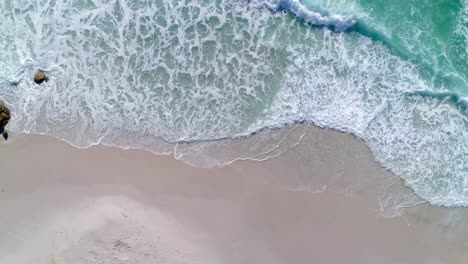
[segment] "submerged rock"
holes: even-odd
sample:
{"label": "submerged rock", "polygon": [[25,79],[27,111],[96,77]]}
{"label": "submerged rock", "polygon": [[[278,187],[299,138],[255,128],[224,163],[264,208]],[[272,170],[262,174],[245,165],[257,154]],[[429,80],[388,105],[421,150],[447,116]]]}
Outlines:
{"label": "submerged rock", "polygon": [[49,79],[44,71],[40,70],[34,75],[34,82],[38,84],[42,84],[44,81],[47,82],[48,82]]}
{"label": "submerged rock", "polygon": [[10,110],[6,107],[4,102],[1,99],[0,102],[0,132],[6,141],[8,138],[8,133],[5,129],[5,127],[8,123],[11,117],[10,112]]}

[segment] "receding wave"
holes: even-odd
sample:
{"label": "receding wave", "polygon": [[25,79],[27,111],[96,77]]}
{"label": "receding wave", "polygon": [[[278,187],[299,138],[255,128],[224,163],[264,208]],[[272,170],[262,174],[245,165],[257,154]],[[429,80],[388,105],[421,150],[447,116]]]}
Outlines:
{"label": "receding wave", "polygon": [[[276,156],[289,147],[300,144],[300,135],[290,140],[291,134],[269,129],[306,122],[351,133],[364,140],[381,163],[398,175],[420,196],[435,205],[468,206],[467,163],[464,158],[468,155],[468,120],[459,105],[446,98],[413,93],[417,91],[439,92],[440,82],[414,61],[400,57],[385,45],[353,30],[345,30],[355,23],[354,17],[330,8],[325,10],[297,1],[220,1],[210,0],[185,2],[176,0],[138,1],[105,0],[64,2],[19,0],[0,2],[2,37],[0,41],[0,96],[11,108],[15,115],[9,128],[18,133],[48,134],[80,147],[102,144],[126,148],[140,148],[161,154],[173,153],[176,157],[196,166],[222,166],[240,158],[262,160]],[[33,84],[30,77],[39,69],[46,70],[50,76],[50,82],[40,86]],[[224,143],[235,141],[244,146],[226,151]]]}

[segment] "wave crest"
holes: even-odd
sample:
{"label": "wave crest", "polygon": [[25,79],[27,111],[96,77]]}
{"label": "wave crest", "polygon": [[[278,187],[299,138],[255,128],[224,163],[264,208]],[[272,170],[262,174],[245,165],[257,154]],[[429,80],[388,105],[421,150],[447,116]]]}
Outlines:
{"label": "wave crest", "polygon": [[291,12],[305,22],[317,26],[324,26],[332,29],[332,30],[340,32],[345,31],[351,28],[355,25],[357,21],[355,17],[351,15],[338,14],[334,14],[321,10],[312,8],[307,6],[298,0],[251,0],[250,2],[257,6],[264,6],[273,11],[281,11],[285,10]]}

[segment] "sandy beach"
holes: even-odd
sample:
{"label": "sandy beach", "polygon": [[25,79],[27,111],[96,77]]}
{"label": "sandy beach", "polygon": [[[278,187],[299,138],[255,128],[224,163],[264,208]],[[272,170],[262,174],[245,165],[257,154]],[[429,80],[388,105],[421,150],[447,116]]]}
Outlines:
{"label": "sandy beach", "polygon": [[[404,208],[406,200],[417,201],[397,178],[377,164],[365,144],[349,135],[312,127],[301,143],[275,158],[264,161],[239,161],[222,168],[196,168],[176,159],[172,156],[158,156],[142,150],[124,150],[110,147],[98,146],[87,149],[77,149],[63,142],[46,136],[16,135],[9,142],[0,144],[1,169],[0,180],[0,264],[11,264],[156,263],[316,263],[324,264],[341,263],[465,263],[468,258],[466,233],[467,211],[463,209],[434,208],[425,203],[414,207],[396,209],[398,203]],[[381,205],[392,201],[396,204],[382,211]]]}

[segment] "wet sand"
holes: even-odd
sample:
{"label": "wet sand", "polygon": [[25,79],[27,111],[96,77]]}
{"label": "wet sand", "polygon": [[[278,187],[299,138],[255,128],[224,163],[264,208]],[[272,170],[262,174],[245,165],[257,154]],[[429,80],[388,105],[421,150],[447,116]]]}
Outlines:
{"label": "wet sand", "polygon": [[434,208],[425,204],[403,210],[406,200],[417,201],[398,179],[377,164],[366,146],[354,137],[333,131],[307,127],[309,133],[298,146],[290,149],[278,157],[264,161],[239,161],[222,168],[205,169],[192,167],[170,156],[159,156],[140,150],[124,150],[101,146],[84,149],[77,149],[55,139],[44,136],[19,135],[12,138],[11,142],[0,145],[1,168],[0,181],[0,263],[48,263],[152,263],[334,263],[412,263],[465,263],[468,258],[467,209]]}

